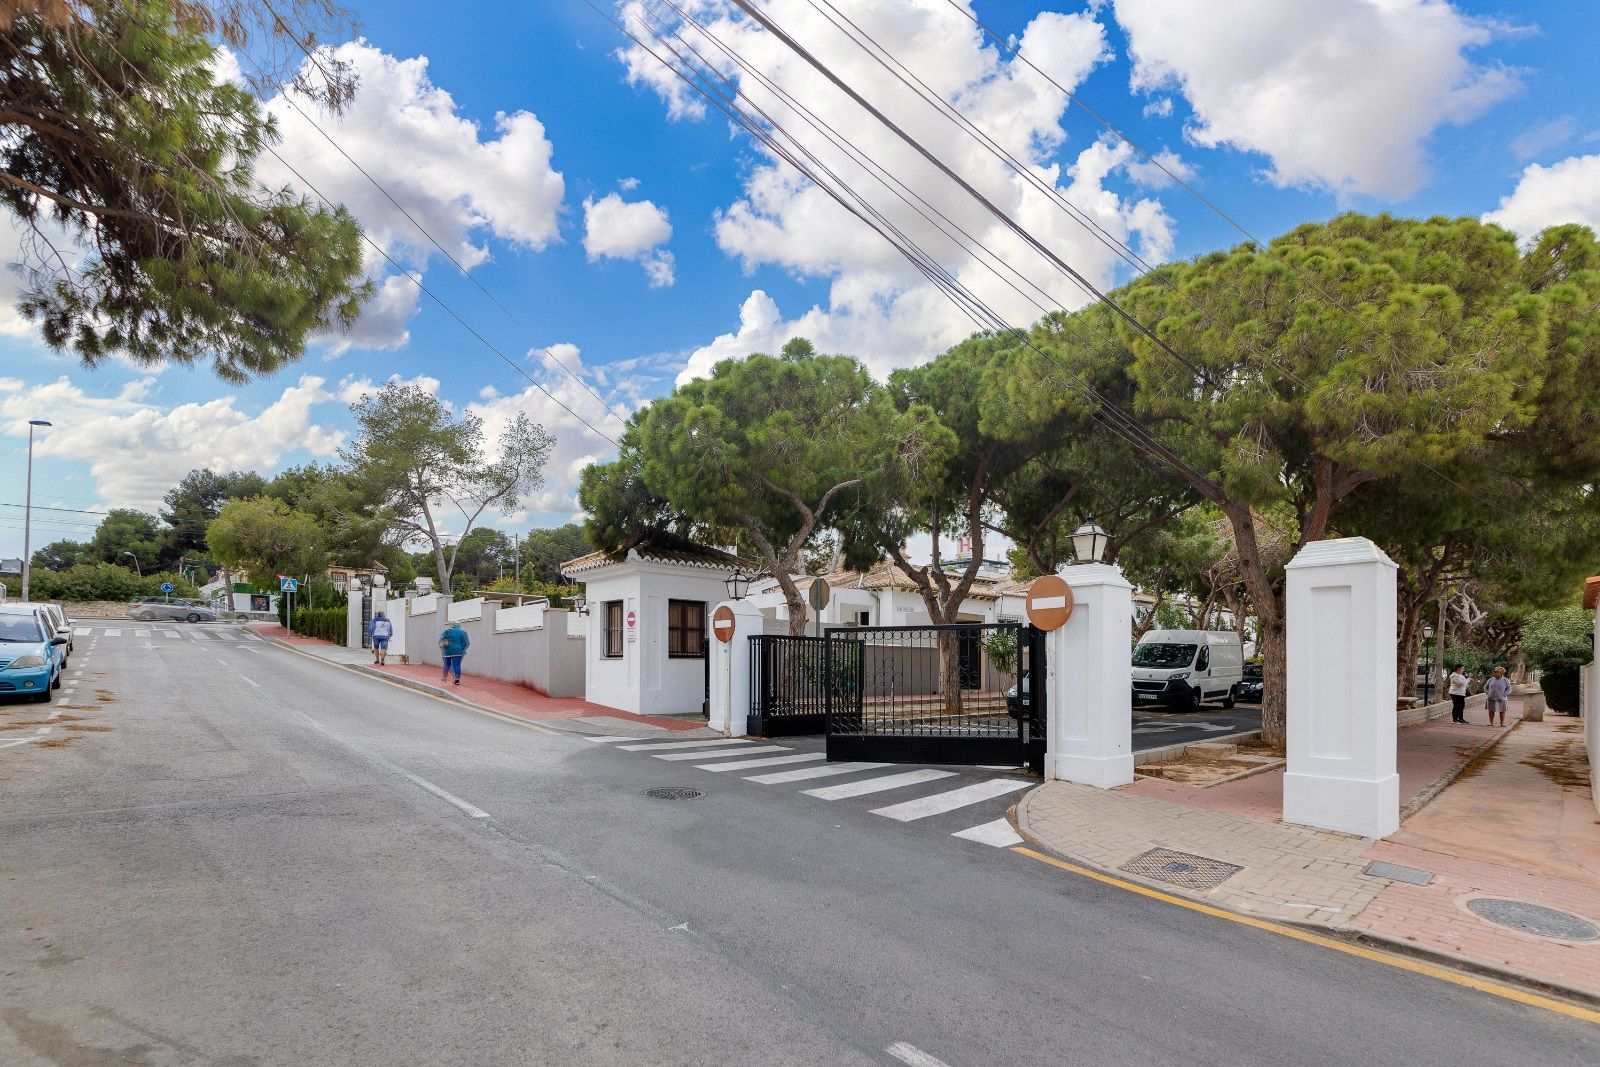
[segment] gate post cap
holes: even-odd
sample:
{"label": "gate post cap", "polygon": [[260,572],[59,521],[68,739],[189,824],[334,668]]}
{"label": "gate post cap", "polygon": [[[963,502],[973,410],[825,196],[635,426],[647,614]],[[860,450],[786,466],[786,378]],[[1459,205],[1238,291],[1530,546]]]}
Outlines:
{"label": "gate post cap", "polygon": [[1132,589],[1131,585],[1117,565],[1104,563],[1067,564],[1058,568],[1056,573],[1072,588],[1109,587]]}

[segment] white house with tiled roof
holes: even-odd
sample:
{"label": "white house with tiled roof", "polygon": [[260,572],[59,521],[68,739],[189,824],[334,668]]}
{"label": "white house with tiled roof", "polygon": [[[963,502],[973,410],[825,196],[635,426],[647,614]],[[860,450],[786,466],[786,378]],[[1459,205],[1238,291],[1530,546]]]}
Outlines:
{"label": "white house with tiled roof", "polygon": [[[821,576],[828,582],[832,596],[820,615],[809,620],[813,628],[846,625],[873,626],[927,625],[931,620],[915,583],[890,561],[882,561],[866,571],[836,571]],[[987,623],[1023,620],[1027,582],[1016,582],[1001,573],[980,572],[962,605],[958,621]],[[751,601],[769,618],[786,622],[789,613],[777,580],[769,578],[752,585]],[[797,580],[803,594],[815,579],[807,577]]]}
{"label": "white house with tiled roof", "polygon": [[705,546],[679,543],[669,547],[642,545],[619,558],[598,551],[566,562],[561,567],[562,576],[585,586],[586,633],[585,698],[593,703],[635,714],[669,715],[701,712],[705,699],[706,642],[709,610],[727,598],[725,582],[737,568],[750,575],[754,565],[729,553]]}

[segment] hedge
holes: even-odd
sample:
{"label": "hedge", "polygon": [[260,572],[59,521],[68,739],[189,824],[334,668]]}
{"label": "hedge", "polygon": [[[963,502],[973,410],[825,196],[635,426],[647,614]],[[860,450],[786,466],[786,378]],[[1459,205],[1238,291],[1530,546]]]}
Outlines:
{"label": "hedge", "polygon": [[[188,599],[199,598],[199,590],[181,574],[162,572],[141,576],[126,567],[101,562],[94,564],[80,564],[59,572],[35,568],[31,570],[29,596],[35,600],[86,601],[130,601],[138,597],[163,595],[161,587],[164,582],[174,586],[171,595]],[[20,596],[20,579],[14,592]]]}
{"label": "hedge", "polygon": [[302,609],[297,607],[294,616],[295,620],[293,630],[297,635],[317,638],[341,645],[345,644],[348,609],[344,608],[330,609]]}

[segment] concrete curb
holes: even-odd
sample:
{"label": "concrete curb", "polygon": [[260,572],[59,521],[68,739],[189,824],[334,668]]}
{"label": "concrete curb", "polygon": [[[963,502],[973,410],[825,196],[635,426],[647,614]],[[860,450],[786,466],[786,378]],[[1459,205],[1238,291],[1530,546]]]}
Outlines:
{"label": "concrete curb", "polygon": [[1424,807],[1447,787],[1458,779],[1481,760],[1523,721],[1518,719],[1475,748],[1465,760],[1438,777],[1401,807],[1400,818],[1402,823]]}
{"label": "concrete curb", "polygon": [[1592,1008],[1600,1007],[1600,996],[1585,990],[1559,984],[1513,968],[1489,964],[1464,956],[1439,950],[1346,925],[1332,926],[1256,914],[1170,884],[1142,877],[1117,868],[1109,868],[1062,851],[1041,841],[1027,826],[1027,807],[1038,786],[1024,794],[1012,810],[1016,832],[1035,849],[1066,862],[1147,889],[1256,922],[1268,922],[1287,928],[1354,943],[1365,942],[1395,954],[1427,961],[1452,970],[1481,976]]}
{"label": "concrete curb", "polygon": [[1136,763],[1150,763],[1171,762],[1181,757],[1191,745],[1206,743],[1236,743],[1259,738],[1261,731],[1258,729],[1215,737],[1208,737],[1201,740],[1181,742],[1163,747],[1137,751],[1133,753]]}
{"label": "concrete curb", "polygon": [[400,676],[388,674],[360,664],[345,663],[306,652],[280,639],[258,635],[264,642],[295,653],[307,656],[325,664],[378,678],[395,685],[442,699],[470,708],[502,715],[506,713],[474,703],[446,690]]}

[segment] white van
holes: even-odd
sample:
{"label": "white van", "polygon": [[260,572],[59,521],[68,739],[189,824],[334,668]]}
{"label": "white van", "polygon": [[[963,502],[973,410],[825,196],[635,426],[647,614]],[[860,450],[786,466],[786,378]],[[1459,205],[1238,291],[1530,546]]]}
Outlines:
{"label": "white van", "polygon": [[1230,631],[1172,630],[1151,630],[1141,638],[1132,655],[1132,695],[1134,704],[1151,701],[1189,711],[1206,701],[1219,701],[1224,708],[1233,708],[1235,701],[1235,687],[1242,678],[1243,656],[1239,635]]}

